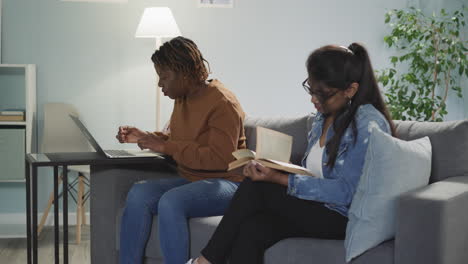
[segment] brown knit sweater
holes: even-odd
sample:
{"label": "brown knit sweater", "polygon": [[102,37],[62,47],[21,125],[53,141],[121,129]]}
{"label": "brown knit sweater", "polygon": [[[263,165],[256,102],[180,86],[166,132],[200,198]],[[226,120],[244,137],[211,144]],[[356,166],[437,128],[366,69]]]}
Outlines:
{"label": "brown knit sweater", "polygon": [[235,95],[217,80],[212,80],[204,91],[194,96],[175,99],[170,125],[170,134],[165,146],[166,153],[172,156],[177,163],[180,175],[191,181],[195,181],[210,178],[222,178],[234,181],[242,181],[244,176],[231,171],[227,172],[228,163],[234,160],[232,152],[246,147],[246,138],[243,123],[245,115]]}

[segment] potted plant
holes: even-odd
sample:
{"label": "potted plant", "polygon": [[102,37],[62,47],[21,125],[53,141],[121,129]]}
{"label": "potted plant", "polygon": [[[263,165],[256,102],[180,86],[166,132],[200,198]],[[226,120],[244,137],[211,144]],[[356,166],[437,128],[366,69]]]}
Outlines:
{"label": "potted plant", "polygon": [[385,69],[376,72],[378,81],[382,84],[385,89],[386,100],[392,115],[392,119],[426,121],[442,121],[447,112],[446,104],[449,93],[456,93],[457,97],[463,98],[461,82],[464,77],[468,77],[468,41],[462,39],[461,32],[466,31],[466,19],[464,13],[467,9],[458,10],[449,15],[443,8],[439,15],[426,16],[421,10],[412,7],[404,10],[390,10],[385,15],[385,23],[390,25],[392,29],[390,34],[384,37],[384,42],[388,47],[396,49],[397,55],[390,57],[392,67]]}

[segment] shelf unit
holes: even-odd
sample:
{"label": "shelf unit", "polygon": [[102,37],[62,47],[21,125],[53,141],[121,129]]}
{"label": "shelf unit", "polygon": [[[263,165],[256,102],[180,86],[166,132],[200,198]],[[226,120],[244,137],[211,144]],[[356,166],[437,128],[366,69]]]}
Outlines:
{"label": "shelf unit", "polygon": [[[0,64],[0,109],[25,109],[25,121],[0,121],[0,141],[4,140],[0,147],[0,155],[11,157],[7,153],[11,150],[15,155],[22,154],[23,159],[20,164],[24,164],[24,154],[36,151],[36,147],[37,143],[35,138],[36,130],[35,126],[36,120],[36,66],[32,64]],[[0,170],[0,182],[24,182],[24,168],[16,170],[11,168],[14,164],[2,164],[3,161],[0,158],[0,163],[4,169],[8,165],[10,170],[7,169],[9,175],[5,175],[5,170]],[[16,133],[21,133],[24,129],[24,138],[17,145],[25,149],[17,150],[4,149],[12,146],[13,143],[9,142],[10,137]],[[17,141],[19,139],[16,135]]]}
{"label": "shelf unit", "polygon": [[[0,191],[11,190],[11,194],[22,196],[25,188],[25,167],[24,165],[26,153],[37,152],[36,125],[36,66],[32,64],[0,64],[0,109],[21,109],[25,111],[25,121],[0,121]],[[2,218],[0,221],[0,238],[5,238],[26,237],[26,220],[22,213],[18,213],[10,214],[6,212],[0,212]]]}

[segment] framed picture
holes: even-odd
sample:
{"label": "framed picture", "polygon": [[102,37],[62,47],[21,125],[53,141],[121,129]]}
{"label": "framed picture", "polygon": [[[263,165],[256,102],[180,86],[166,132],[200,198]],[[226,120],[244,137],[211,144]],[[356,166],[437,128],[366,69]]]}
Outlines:
{"label": "framed picture", "polygon": [[220,8],[233,8],[233,1],[235,0],[197,0],[198,4],[198,7],[203,7]]}

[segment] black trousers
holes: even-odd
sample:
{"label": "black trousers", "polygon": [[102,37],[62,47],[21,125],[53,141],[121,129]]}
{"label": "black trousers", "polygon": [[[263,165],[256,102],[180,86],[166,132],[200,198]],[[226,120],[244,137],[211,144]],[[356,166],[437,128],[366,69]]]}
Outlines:
{"label": "black trousers", "polygon": [[304,200],[288,195],[286,187],[278,184],[262,182],[253,182],[247,177],[240,185],[232,200],[228,209],[216,230],[207,245],[202,251],[202,255],[212,263],[217,264],[225,263],[229,260],[229,264],[236,264],[263,263],[264,251],[282,239],[293,237],[309,237],[327,239],[344,239],[348,218],[327,208],[321,203],[313,201]]}

